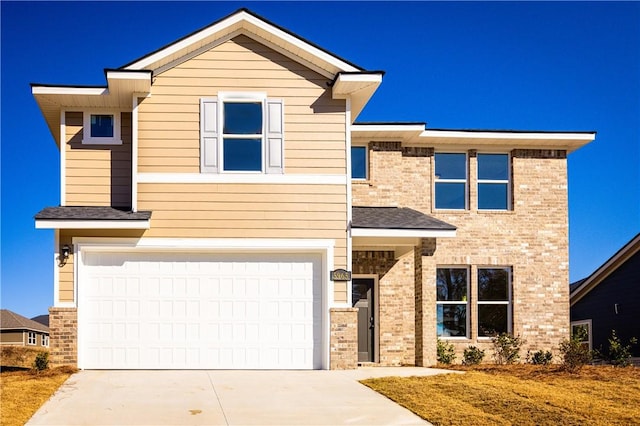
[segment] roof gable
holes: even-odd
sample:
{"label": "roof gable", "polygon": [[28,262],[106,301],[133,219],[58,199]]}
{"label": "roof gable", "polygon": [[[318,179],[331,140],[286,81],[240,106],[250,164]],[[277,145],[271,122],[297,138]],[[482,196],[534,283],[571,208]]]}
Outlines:
{"label": "roof gable", "polygon": [[255,40],[329,78],[334,78],[340,72],[362,72],[364,69],[273,23],[247,9],[243,8],[217,21],[157,50],[131,62],[121,67],[122,70],[152,70],[155,74],[159,74],[199,54],[239,35],[244,35]]}
{"label": "roof gable", "polygon": [[639,233],[587,278],[570,285],[570,305],[572,306],[581,299],[635,255],[640,253],[640,233]]}

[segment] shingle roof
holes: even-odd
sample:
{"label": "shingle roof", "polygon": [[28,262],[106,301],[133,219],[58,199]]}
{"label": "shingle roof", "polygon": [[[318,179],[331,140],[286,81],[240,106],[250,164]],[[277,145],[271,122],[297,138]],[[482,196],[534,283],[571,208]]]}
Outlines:
{"label": "shingle roof", "polygon": [[49,315],[41,315],[37,316],[30,319],[41,324],[48,327],[49,325]]}
{"label": "shingle roof", "polygon": [[47,207],[35,215],[35,220],[138,220],[142,221],[149,220],[151,216],[151,211],[141,211],[135,212],[123,210],[107,206],[66,206],[64,207]]}
{"label": "shingle roof", "polygon": [[49,327],[43,325],[35,321],[29,319],[7,309],[0,309],[0,329],[5,330],[31,330],[49,333]]}
{"label": "shingle roof", "polygon": [[391,207],[354,207],[352,209],[352,228],[398,229],[427,230],[456,230],[456,227],[445,222],[409,208]]}

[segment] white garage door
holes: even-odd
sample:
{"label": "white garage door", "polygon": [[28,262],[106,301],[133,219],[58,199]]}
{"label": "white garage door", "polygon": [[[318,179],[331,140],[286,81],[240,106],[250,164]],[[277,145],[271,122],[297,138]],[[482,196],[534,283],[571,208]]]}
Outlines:
{"label": "white garage door", "polygon": [[271,254],[239,255],[176,253],[107,253],[85,252],[78,286],[79,344],[79,367],[90,369],[316,369],[322,367],[321,358],[321,257],[313,254]]}

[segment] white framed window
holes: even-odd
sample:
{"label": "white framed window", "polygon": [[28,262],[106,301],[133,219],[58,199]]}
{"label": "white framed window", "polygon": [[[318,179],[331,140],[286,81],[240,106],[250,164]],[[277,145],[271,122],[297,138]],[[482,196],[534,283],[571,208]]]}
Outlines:
{"label": "white framed window", "polygon": [[267,98],[265,93],[247,92],[230,93],[222,92],[213,98],[202,98],[200,102],[201,114],[200,118],[201,140],[201,173],[283,173],[284,153],[284,133],[283,100]]}
{"label": "white framed window", "polygon": [[30,345],[36,345],[37,341],[37,334],[34,332],[28,332],[27,339],[27,344]]}
{"label": "white framed window", "polygon": [[93,110],[83,112],[83,144],[122,145],[121,135],[120,112],[113,111]]}
{"label": "white framed window", "polygon": [[42,335],[42,346],[47,347],[49,347],[49,335]]}
{"label": "white framed window", "polygon": [[503,333],[510,333],[512,330],[511,293],[511,267],[491,267],[489,268],[478,268],[477,273],[478,298],[477,303],[477,329],[478,337],[491,337],[496,334]]}
{"label": "white framed window", "polygon": [[436,308],[437,326],[437,336],[445,338],[468,338],[469,323],[468,306],[469,284],[469,271],[467,267],[438,267],[436,280],[437,290]]}
{"label": "white framed window", "polygon": [[495,153],[477,153],[477,188],[478,210],[509,210],[511,202],[510,179],[510,158],[509,154]]}
{"label": "white framed window", "polygon": [[363,146],[356,145],[351,147],[351,179],[356,180],[368,180],[368,147],[363,145]]}
{"label": "white framed window", "polygon": [[458,210],[463,210],[467,208],[468,190],[467,153],[440,153],[438,152],[434,154],[435,160],[435,187],[434,191],[435,205],[435,209]]}
{"label": "white framed window", "polygon": [[570,323],[571,327],[571,336],[579,337],[581,345],[592,351],[592,322],[591,318],[586,320],[573,321]]}

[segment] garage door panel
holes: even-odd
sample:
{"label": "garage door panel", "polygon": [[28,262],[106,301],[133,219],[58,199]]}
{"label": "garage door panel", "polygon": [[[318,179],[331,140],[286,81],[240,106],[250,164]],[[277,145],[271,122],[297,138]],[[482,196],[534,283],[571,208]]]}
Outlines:
{"label": "garage door panel", "polygon": [[221,255],[186,253],[89,253],[84,256],[83,281],[79,283],[79,343],[83,368],[320,368],[321,335],[321,263],[319,255]]}

